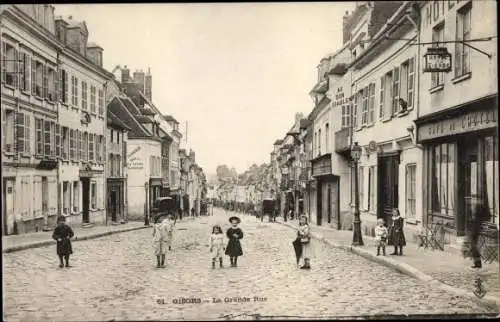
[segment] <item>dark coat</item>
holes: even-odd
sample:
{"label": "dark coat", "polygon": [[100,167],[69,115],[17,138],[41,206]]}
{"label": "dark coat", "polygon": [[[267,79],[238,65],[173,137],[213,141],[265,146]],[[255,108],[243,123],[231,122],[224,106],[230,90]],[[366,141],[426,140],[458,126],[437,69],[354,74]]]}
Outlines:
{"label": "dark coat", "polygon": [[390,227],[389,232],[388,244],[390,245],[397,246],[406,246],[406,242],[403,227],[404,218],[400,217],[397,219],[393,220],[392,226]]}
{"label": "dark coat", "polygon": [[[241,229],[239,228],[229,228],[226,233],[226,237],[227,236],[229,240],[228,244],[226,248],[225,254],[230,256],[232,257],[237,256],[241,256],[244,254],[243,253],[240,241],[243,237],[243,233]],[[238,236],[237,238],[233,237],[233,234],[237,234]]]}
{"label": "dark coat", "polygon": [[70,238],[74,237],[74,233],[70,226],[69,226],[65,224],[61,225],[58,225],[55,229],[53,233],[52,237],[54,240],[61,239],[61,241],[57,241],[57,254],[60,256],[64,256],[72,254],[73,252]]}

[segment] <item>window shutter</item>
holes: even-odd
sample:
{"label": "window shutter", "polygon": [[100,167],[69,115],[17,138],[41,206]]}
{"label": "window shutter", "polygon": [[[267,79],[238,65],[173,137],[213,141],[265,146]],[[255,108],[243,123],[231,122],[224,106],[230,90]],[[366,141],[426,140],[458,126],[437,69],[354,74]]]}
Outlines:
{"label": "window shutter", "polygon": [[56,72],[55,70],[53,75],[54,81],[54,88],[53,92],[54,98],[53,97],[54,102],[60,101],[59,100],[59,98],[62,97],[60,93],[60,88],[59,88],[61,84],[60,79],[60,69]]}
{"label": "window shutter", "polygon": [[65,102],[64,95],[64,71],[61,67],[61,69],[59,69],[59,82],[58,93],[59,97],[58,97],[61,102]]}
{"label": "window shutter", "polygon": [[30,91],[31,77],[31,56],[27,54],[25,54],[24,71],[24,90],[28,91],[29,92]]}
{"label": "window shutter", "polygon": [[18,50],[14,49],[14,57],[15,61],[13,65],[14,65],[14,73],[13,78],[14,82],[13,83],[14,87],[18,88],[20,87],[19,80],[19,66],[20,68],[19,58],[20,54],[19,54]]}
{"label": "window shutter", "polygon": [[36,74],[37,70],[36,69],[36,61],[33,56],[31,59],[31,93],[34,95],[36,95]]}
{"label": "window shutter", "polygon": [[6,148],[6,132],[5,130],[7,126],[6,114],[6,110],[5,109],[1,109],[1,113],[2,129],[4,129],[0,132],[2,132],[2,140],[3,144],[2,149],[4,151],[6,151],[5,146]]}
{"label": "window shutter", "polygon": [[81,132],[78,130],[76,130],[75,133],[75,160],[78,161],[79,161],[81,157],[80,156],[80,138]]}
{"label": "window shutter", "polygon": [[59,158],[61,157],[61,134],[60,132],[61,128],[59,124],[56,124],[55,127],[55,143],[56,157]]}
{"label": "window shutter", "polygon": [[80,153],[79,152],[80,157],[80,161],[85,161],[84,158],[84,133],[82,132],[80,132],[79,137],[80,137],[80,141],[79,145]]}
{"label": "window shutter", "polygon": [[43,79],[42,93],[42,97],[44,98],[48,98],[48,66],[46,65],[44,65],[42,71],[43,75],[42,79]]}
{"label": "window shutter", "polygon": [[392,93],[393,97],[392,106],[392,114],[396,114],[399,109],[399,87],[400,71],[399,67],[395,67],[394,69],[393,76],[393,89]]}
{"label": "window shutter", "polygon": [[75,161],[74,141],[74,139],[75,132],[73,129],[69,129],[69,149],[70,159],[71,161]]}
{"label": "window shutter", "polygon": [[50,122],[50,138],[51,136],[50,144],[50,148],[51,154],[50,152],[51,157],[56,157],[56,126],[55,122]]}
{"label": "window shutter", "polygon": [[31,117],[29,114],[26,114],[25,117],[25,141],[24,152],[29,153],[30,153],[31,141]]}
{"label": "window shutter", "polygon": [[44,155],[46,156],[50,156],[51,151],[50,150],[50,122],[48,121],[44,121]]}
{"label": "window shutter", "polygon": [[18,112],[16,115],[16,151],[14,152],[22,153],[24,152],[24,148],[25,144],[24,137],[25,132],[24,125],[25,118],[23,113]]}
{"label": "window shutter", "polygon": [[7,49],[6,42],[4,41],[2,41],[2,45],[1,49],[2,51],[2,55],[1,74],[1,82],[4,83],[5,83],[6,78],[6,74],[7,56]]}
{"label": "window shutter", "polygon": [[19,66],[19,80],[18,85],[19,83],[19,89],[23,90],[27,89],[25,87],[26,82],[25,81],[25,68],[26,56],[28,56],[24,53],[20,53]]}

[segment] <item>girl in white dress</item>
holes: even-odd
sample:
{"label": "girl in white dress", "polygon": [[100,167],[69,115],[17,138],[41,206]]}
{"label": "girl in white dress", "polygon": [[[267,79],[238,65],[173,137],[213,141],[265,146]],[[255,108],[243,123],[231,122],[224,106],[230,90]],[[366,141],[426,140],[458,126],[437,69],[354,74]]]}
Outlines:
{"label": "girl in white dress", "polygon": [[301,256],[304,260],[304,265],[299,269],[310,269],[310,259],[312,256],[311,240],[310,233],[310,227],[308,224],[308,220],[306,216],[302,215],[299,220],[298,235],[300,239],[302,247],[302,254]]}
{"label": "girl in white dress", "polygon": [[212,233],[210,237],[210,250],[212,257],[212,268],[215,269],[216,261],[219,258],[220,268],[224,267],[223,266],[223,258],[225,249],[224,245],[225,241],[225,237],[223,233],[222,228],[218,225],[213,226]]}

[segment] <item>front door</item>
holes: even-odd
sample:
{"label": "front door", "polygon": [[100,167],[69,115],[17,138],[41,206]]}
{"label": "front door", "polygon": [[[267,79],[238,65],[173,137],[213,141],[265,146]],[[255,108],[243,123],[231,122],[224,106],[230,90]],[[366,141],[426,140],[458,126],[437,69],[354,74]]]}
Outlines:
{"label": "front door", "polygon": [[43,176],[42,179],[42,212],[44,220],[44,222],[47,226],[48,222],[48,204],[49,200],[48,191],[48,181],[46,176]]}
{"label": "front door", "polygon": [[116,222],[117,220],[117,198],[117,194],[116,190],[112,190],[110,194],[110,202],[111,218],[112,222]]}
{"label": "front door", "polygon": [[340,177],[337,177],[333,183],[332,184],[332,188],[330,193],[331,197],[330,196],[331,202],[331,209],[332,217],[335,222],[335,225],[336,229],[340,229],[340,216],[339,195],[339,183]]}
{"label": "front door", "polygon": [[90,221],[89,215],[90,197],[90,179],[88,178],[83,178],[81,179],[82,185],[82,201],[83,205],[82,210],[82,222],[85,223],[89,223]]}
{"label": "front door", "polygon": [[467,139],[459,143],[458,152],[459,150],[459,174],[458,178],[459,182],[459,199],[460,207],[458,208],[457,221],[457,235],[464,235],[467,230],[468,221],[472,220],[473,206],[479,196],[479,189],[478,185],[479,181],[478,174],[479,174],[478,163],[478,144],[477,139]]}
{"label": "front door", "polygon": [[318,182],[317,197],[317,204],[316,211],[317,215],[316,224],[320,226],[322,223],[323,196],[323,184],[320,182]]}
{"label": "front door", "polygon": [[14,225],[14,179],[4,179],[3,184],[3,194],[2,199],[3,209],[2,213],[3,213],[2,219],[3,225],[3,234],[8,235],[13,233]]}
{"label": "front door", "polygon": [[385,218],[387,225],[391,224],[392,213],[393,209],[398,207],[398,202],[399,198],[398,193],[398,183],[399,161],[399,156],[389,156],[379,158],[379,164],[380,164],[378,173],[379,177],[379,202],[378,217]]}
{"label": "front door", "polygon": [[327,185],[327,220],[329,224],[331,223],[332,215],[332,192],[331,185],[329,182]]}

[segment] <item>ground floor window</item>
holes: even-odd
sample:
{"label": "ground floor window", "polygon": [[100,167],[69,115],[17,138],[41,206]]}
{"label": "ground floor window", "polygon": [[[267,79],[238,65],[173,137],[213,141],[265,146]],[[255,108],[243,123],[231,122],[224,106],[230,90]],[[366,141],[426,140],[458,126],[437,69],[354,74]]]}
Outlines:
{"label": "ground floor window", "polygon": [[70,185],[68,181],[64,181],[63,184],[63,213],[67,215],[71,214],[70,213],[70,200],[71,202],[70,195],[71,197],[70,189]]}
{"label": "ground floor window", "polygon": [[91,209],[95,210],[96,208],[97,210],[97,184],[96,182],[92,182],[91,185],[91,192],[90,190],[91,198]]}
{"label": "ground floor window", "polygon": [[373,166],[369,167],[369,193],[368,191],[369,196],[368,205],[368,209],[372,212],[376,213],[376,203],[375,199],[376,187],[376,173],[375,168],[376,167]]}
{"label": "ground floor window", "polygon": [[406,176],[405,180],[406,184],[406,202],[405,217],[407,218],[414,219],[416,216],[416,192],[415,194],[416,186],[416,164],[406,164]]}

